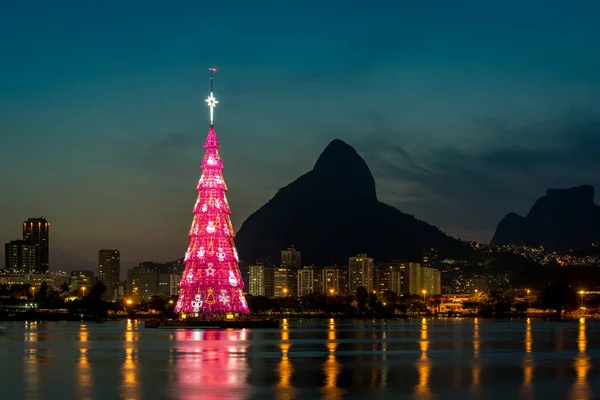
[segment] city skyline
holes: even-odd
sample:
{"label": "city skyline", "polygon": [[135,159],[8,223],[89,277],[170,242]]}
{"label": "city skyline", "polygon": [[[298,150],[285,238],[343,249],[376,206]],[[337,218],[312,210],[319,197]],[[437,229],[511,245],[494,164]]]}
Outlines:
{"label": "city skyline", "polygon": [[600,31],[594,22],[600,5],[586,1],[574,8],[557,1],[505,2],[501,9],[469,0],[463,7],[439,1],[437,6],[380,2],[381,6],[350,10],[335,2],[319,6],[317,14],[309,3],[292,12],[290,6],[240,3],[233,12],[222,4],[183,7],[177,11],[127,5],[92,12],[75,2],[63,9],[39,1],[36,9],[16,3],[5,6],[0,19],[0,34],[10,39],[0,45],[7,61],[0,68],[0,128],[5,144],[0,151],[0,169],[16,172],[3,174],[0,183],[7,193],[0,201],[0,241],[16,240],[22,220],[42,214],[53,224],[51,260],[72,268],[93,268],[99,248],[120,248],[125,268],[146,260],[166,261],[183,256],[194,193],[190,187],[197,181],[208,117],[203,100],[207,91],[206,68],[213,65],[220,68],[214,91],[220,102],[214,122],[220,133],[235,229],[280,188],[310,169],[325,145],[338,136],[356,148],[372,169],[381,200],[436,226],[456,238],[489,242],[497,222],[509,211],[523,212],[548,188],[600,183],[594,172],[600,164],[595,155],[599,111],[594,99],[600,87],[600,55],[591,50]]}

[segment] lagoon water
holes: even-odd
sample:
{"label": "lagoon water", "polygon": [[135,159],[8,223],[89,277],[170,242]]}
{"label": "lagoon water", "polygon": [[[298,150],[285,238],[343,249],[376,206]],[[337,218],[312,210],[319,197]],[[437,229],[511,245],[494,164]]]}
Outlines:
{"label": "lagoon water", "polygon": [[476,319],[414,319],[388,322],[370,321],[285,321],[280,330],[177,330],[145,329],[140,321],[93,323],[54,322],[44,323],[0,323],[5,328],[0,336],[0,369],[2,399],[219,399],[430,399],[592,399],[600,390],[600,323],[583,320],[563,323],[532,320],[497,321]]}

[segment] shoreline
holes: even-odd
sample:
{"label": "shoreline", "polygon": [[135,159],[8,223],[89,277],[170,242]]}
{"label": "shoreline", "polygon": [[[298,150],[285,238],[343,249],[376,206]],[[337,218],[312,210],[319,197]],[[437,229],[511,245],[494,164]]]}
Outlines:
{"label": "shoreline", "polygon": [[[263,314],[249,315],[248,320],[290,320],[294,321],[301,320],[322,320],[351,321],[355,320],[366,321],[388,321],[412,319],[438,319],[442,320],[453,319],[511,320],[524,320],[529,319],[564,322],[577,321],[582,318],[593,321],[600,320],[600,316],[593,315],[571,314],[559,317],[555,315],[527,314],[513,314],[502,316],[494,316],[470,314],[454,315],[436,314],[410,315],[346,315],[280,314],[267,315]],[[53,322],[98,322],[121,321],[131,319],[149,321],[179,321],[175,318],[163,315],[150,315],[138,314],[103,316],[79,315],[34,312],[30,313],[25,312],[6,315],[0,315],[0,322],[23,322],[30,321]]]}

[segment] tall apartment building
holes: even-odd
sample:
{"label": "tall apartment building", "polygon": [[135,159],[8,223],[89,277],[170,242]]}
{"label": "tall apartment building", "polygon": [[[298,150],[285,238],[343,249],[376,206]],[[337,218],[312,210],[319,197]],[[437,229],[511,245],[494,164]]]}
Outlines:
{"label": "tall apartment building", "polygon": [[441,274],[439,270],[427,267],[424,267],[417,263],[407,263],[405,265],[403,294],[415,294],[425,292],[432,295],[437,294],[441,294]]}
{"label": "tall apartment building", "polygon": [[386,291],[386,290],[390,290],[391,280],[391,272],[390,268],[383,264],[375,266],[374,290],[378,293],[382,293]]}
{"label": "tall apartment building", "polygon": [[34,246],[36,250],[36,262],[35,271],[38,273],[47,273],[49,270],[49,234],[50,224],[45,218],[30,218],[23,223],[23,242],[27,245]]}
{"label": "tall apartment building", "polygon": [[[285,266],[274,267],[274,297],[286,297],[291,295],[289,273],[290,270]],[[297,283],[295,283],[293,289],[295,289]]]}
{"label": "tall apartment building", "polygon": [[394,292],[397,294],[403,294],[404,279],[406,263],[401,261],[385,262],[378,268],[376,270],[376,290],[381,293],[387,290]]}
{"label": "tall apartment building", "polygon": [[118,289],[120,281],[120,253],[118,250],[110,249],[103,249],[99,251],[98,276],[98,280],[102,282],[106,287],[105,299],[109,301],[113,301],[117,299],[118,295]]}
{"label": "tall apartment building", "polygon": [[328,266],[322,269],[321,277],[322,275],[321,281],[322,293],[327,295],[342,296],[348,295],[348,269],[337,266]]}
{"label": "tall apartment building", "polygon": [[179,294],[179,284],[182,278],[182,274],[176,272],[158,273],[158,293],[163,294],[167,296],[175,296]]}
{"label": "tall apartment building", "polygon": [[305,266],[298,271],[298,281],[297,285],[298,291],[298,297],[300,297],[318,293],[321,293],[321,275],[319,270],[313,266]]}
{"label": "tall apartment building", "polygon": [[274,297],[274,277],[275,265],[268,263],[263,264],[251,265],[248,268],[249,281],[248,290],[249,294],[256,296]]}
{"label": "tall apartment building", "polygon": [[422,259],[421,266],[431,268],[435,266],[437,261],[438,261],[438,253],[437,249],[433,248],[428,248],[430,249],[424,249],[422,253]]}
{"label": "tall apartment building", "polygon": [[367,257],[367,254],[359,254],[356,256],[349,258],[349,290],[351,294],[355,292],[357,288],[362,286],[370,292],[374,290],[374,285],[375,271],[373,258]]}
{"label": "tall apartment building", "polygon": [[159,279],[159,271],[153,267],[154,263],[148,262],[143,262],[127,271],[127,296],[131,296],[137,298],[141,298],[145,299],[149,298],[154,294],[159,293],[158,283]]}
{"label": "tall apartment building", "polygon": [[423,289],[427,291],[425,292],[433,295],[437,294],[441,294],[441,274],[439,270],[432,268],[426,267],[422,267],[422,282],[421,282]]}
{"label": "tall apartment building", "polygon": [[301,252],[292,247],[281,251],[281,265],[285,265],[289,267],[295,267],[296,269],[300,269],[302,264],[301,263]]}
{"label": "tall apartment building", "polygon": [[281,251],[281,265],[275,269],[274,276],[274,297],[292,296],[293,297],[298,296],[297,282],[298,276],[298,272],[301,267],[301,252],[292,247]]}
{"label": "tall apartment building", "polygon": [[421,265],[418,263],[411,263],[405,263],[404,276],[404,281],[403,294],[412,294],[421,293],[423,289],[422,285],[421,276]]}
{"label": "tall apartment building", "polygon": [[8,271],[17,273],[32,273],[36,272],[37,252],[35,245],[26,244],[24,240],[15,240],[5,244],[5,270]]}

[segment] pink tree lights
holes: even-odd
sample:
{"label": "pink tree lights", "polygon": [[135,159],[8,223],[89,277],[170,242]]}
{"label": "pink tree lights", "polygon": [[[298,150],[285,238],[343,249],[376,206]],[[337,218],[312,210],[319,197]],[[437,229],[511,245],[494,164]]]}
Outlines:
{"label": "pink tree lights", "polygon": [[197,186],[198,197],[193,210],[194,218],[189,232],[190,242],[184,259],[186,267],[180,282],[180,292],[175,311],[181,313],[208,317],[232,313],[247,314],[249,310],[243,292],[244,284],[238,268],[239,259],[234,242],[234,231],[229,217],[231,213],[225,193],[227,189],[222,173],[223,165],[218,152],[220,148],[212,123],[214,108],[217,102],[212,93],[212,69],[211,71],[211,93],[207,100],[210,110],[211,125],[204,147],[206,151],[201,167],[202,173]]}

